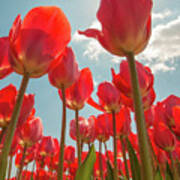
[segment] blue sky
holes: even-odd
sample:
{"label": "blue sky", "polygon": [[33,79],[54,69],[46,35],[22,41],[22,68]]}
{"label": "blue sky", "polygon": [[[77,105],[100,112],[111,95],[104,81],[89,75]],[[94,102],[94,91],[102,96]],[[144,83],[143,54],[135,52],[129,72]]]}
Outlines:
{"label": "blue sky", "polygon": [[[83,30],[91,26],[96,27],[100,27],[96,19],[96,13],[100,0],[1,0],[0,13],[0,36],[7,36],[14,20],[18,13],[23,16],[32,8],[37,6],[54,5],[59,6],[64,11],[70,22],[72,27],[72,40],[70,44],[74,50],[80,69],[89,66],[93,74],[95,89],[93,96],[95,97],[97,84],[105,80],[111,80],[110,68],[114,67],[118,72],[120,59],[117,57],[111,55],[100,47],[100,46],[94,39],[88,39],[78,35],[76,31],[79,29]],[[169,95],[174,94],[180,97],[180,26],[180,0],[175,0],[171,1],[167,0],[157,0],[154,2],[153,15],[153,25],[152,36],[149,44],[145,51],[136,58],[138,60],[150,66],[155,75],[155,85],[154,85],[157,96],[156,101],[160,101]],[[35,93],[35,99],[36,115],[42,118],[44,129],[44,134],[59,137],[60,132],[61,110],[61,102],[57,93],[57,89],[51,86],[48,81],[47,75],[37,79],[31,79],[28,88],[27,93]],[[18,89],[22,77],[14,73],[0,82],[0,88],[2,88],[10,83],[15,84]],[[80,115],[87,117],[93,114],[98,114],[99,112],[87,105],[81,112],[80,110]],[[69,110],[68,110],[68,121],[67,125],[69,125],[69,121],[74,118],[74,112]],[[75,143],[68,137],[66,142],[69,144]]]}

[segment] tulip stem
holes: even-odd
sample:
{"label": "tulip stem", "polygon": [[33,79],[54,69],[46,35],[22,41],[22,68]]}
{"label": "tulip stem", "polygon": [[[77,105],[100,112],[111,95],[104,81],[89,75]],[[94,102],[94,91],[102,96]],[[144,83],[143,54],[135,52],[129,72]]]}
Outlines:
{"label": "tulip stem", "polygon": [[80,138],[79,123],[79,113],[78,109],[75,110],[75,114],[76,128],[76,136],[77,150],[78,162],[78,166],[82,165],[81,164],[81,142]]}
{"label": "tulip stem", "polygon": [[62,95],[63,108],[62,119],[61,131],[60,146],[59,158],[58,171],[57,180],[62,180],[63,178],[63,171],[64,153],[65,141],[66,125],[66,101],[65,90],[64,86],[61,87]]}
{"label": "tulip stem", "polygon": [[20,166],[18,171],[17,180],[21,180],[22,172],[24,166],[24,162],[26,155],[27,148],[27,144],[25,144],[23,149],[22,158],[20,162]]}
{"label": "tulip stem", "polygon": [[153,173],[155,176],[156,169],[159,165],[160,168],[160,165],[158,161],[157,157],[154,151],[151,141],[149,136],[146,137],[148,137],[148,141],[151,155],[152,155],[152,157],[151,162],[152,160]]}
{"label": "tulip stem", "polygon": [[171,166],[174,180],[178,180],[179,178],[179,177],[176,164],[173,158],[172,152],[169,153],[171,161]]}
{"label": "tulip stem", "polygon": [[29,74],[25,73],[27,74],[24,74],[21,84],[17,99],[13,111],[9,126],[8,127],[6,134],[6,139],[5,137],[4,145],[2,151],[2,153],[0,157],[0,178],[1,180],[5,180],[7,165],[8,157],[10,150],[13,138],[15,132],[16,126],[18,119],[20,111],[24,96],[24,94],[26,90],[29,80]]}
{"label": "tulip stem", "polygon": [[88,151],[90,151],[91,145],[92,144],[88,143]]}
{"label": "tulip stem", "polygon": [[126,151],[123,137],[121,137],[120,141],[121,139],[121,144],[123,156],[124,165],[125,165],[126,176],[127,180],[129,180],[130,179],[129,174],[128,163],[127,165]]}
{"label": "tulip stem", "polygon": [[114,132],[113,137],[113,143],[114,157],[114,180],[118,180],[118,176],[117,161],[117,142],[116,141],[117,137],[116,133],[117,135],[116,130],[116,122],[115,111],[112,111],[113,126],[113,134]]}
{"label": "tulip stem", "polygon": [[107,158],[110,163],[109,153],[108,152],[107,146],[105,141],[104,144],[104,145]]}
{"label": "tulip stem", "polygon": [[35,163],[36,165],[35,160],[33,163],[31,175],[31,179],[33,179],[35,167]]}
{"label": "tulip stem", "polygon": [[103,180],[103,169],[102,156],[102,143],[103,142],[99,141],[99,164],[100,176],[101,180]]}
{"label": "tulip stem", "polygon": [[7,129],[7,127],[3,127],[0,135],[0,144],[2,140]]}
{"label": "tulip stem", "polygon": [[8,171],[8,176],[7,180],[10,180],[11,176],[12,164],[13,157],[12,154],[9,158],[9,162]]}
{"label": "tulip stem", "polygon": [[138,78],[136,68],[135,62],[134,55],[133,53],[128,53],[127,56],[130,71],[132,90],[133,94],[134,106],[136,121],[136,123],[138,138],[140,153],[140,155],[142,166],[141,172],[143,176],[143,179],[149,180],[153,180],[153,169],[151,161],[151,156],[149,148],[148,140],[147,136],[147,132],[145,122],[144,113],[143,109],[141,96],[139,88]]}

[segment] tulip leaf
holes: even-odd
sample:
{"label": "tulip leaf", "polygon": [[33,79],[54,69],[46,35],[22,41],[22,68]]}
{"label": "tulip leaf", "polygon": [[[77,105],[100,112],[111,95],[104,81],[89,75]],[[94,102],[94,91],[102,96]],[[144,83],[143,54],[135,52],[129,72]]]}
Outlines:
{"label": "tulip leaf", "polygon": [[75,180],[91,180],[91,178],[93,170],[94,164],[96,160],[96,155],[94,145],[92,145],[88,154],[86,158],[79,168],[78,169],[76,173]]}
{"label": "tulip leaf", "polygon": [[113,168],[112,167],[109,161],[107,161],[107,173],[106,180],[114,180]]}
{"label": "tulip leaf", "polygon": [[162,175],[161,177],[161,173],[159,167],[158,167],[155,174],[154,180],[163,180]]}
{"label": "tulip leaf", "polygon": [[168,162],[166,166],[165,180],[173,180],[173,175],[170,168]]}
{"label": "tulip leaf", "polygon": [[141,180],[141,174],[140,165],[138,159],[134,150],[129,140],[128,141],[128,137],[126,140],[127,144],[127,148],[128,150],[130,163],[132,175],[132,179],[135,180]]}

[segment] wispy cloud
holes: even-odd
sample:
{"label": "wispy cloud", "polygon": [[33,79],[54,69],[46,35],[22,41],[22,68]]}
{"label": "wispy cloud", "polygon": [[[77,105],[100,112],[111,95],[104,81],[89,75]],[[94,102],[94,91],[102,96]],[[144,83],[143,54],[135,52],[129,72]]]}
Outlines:
{"label": "wispy cloud", "polygon": [[180,16],[175,19],[165,24],[161,24],[157,26],[153,29],[152,36],[150,42],[148,46],[143,53],[139,55],[139,57],[146,60],[149,65],[150,65],[154,72],[162,70],[163,71],[175,70],[174,63],[174,61],[180,57],[180,30],[179,32],[180,26]]}
{"label": "wispy cloud", "polygon": [[[85,50],[83,54],[84,56],[88,56],[90,59],[94,60],[98,60],[100,55],[102,54],[106,54],[107,53],[102,47],[99,43],[99,42],[94,39],[88,38],[82,35],[79,35],[78,32],[75,32],[72,38],[72,42],[81,43],[79,42],[84,42],[85,44]],[[96,20],[95,21],[94,20],[90,26],[90,28],[101,29],[101,27],[100,23]]]}
{"label": "wispy cloud", "polygon": [[160,20],[165,19],[165,18],[170,16],[172,13],[170,10],[165,10],[165,11],[158,13],[152,13],[152,19],[155,20]]}

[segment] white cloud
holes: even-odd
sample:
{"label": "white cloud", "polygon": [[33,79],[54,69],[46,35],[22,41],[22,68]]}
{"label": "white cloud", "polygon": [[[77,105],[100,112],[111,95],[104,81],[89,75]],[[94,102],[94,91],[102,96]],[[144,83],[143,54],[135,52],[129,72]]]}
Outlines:
{"label": "white cloud", "polygon": [[[88,38],[82,35],[79,35],[78,32],[75,32],[72,38],[72,41],[75,42],[80,43],[78,42],[83,42],[87,43],[85,45],[85,50],[83,54],[84,56],[88,56],[90,59],[94,60],[98,60],[99,56],[102,54],[107,54],[107,52],[102,47],[97,40],[90,38]],[[89,28],[101,29],[101,24],[96,20],[94,21],[93,21]]]}
{"label": "white cloud", "polygon": [[155,20],[160,20],[165,19],[165,18],[170,16],[172,13],[170,10],[165,10],[165,11],[158,13],[152,13],[152,19]]}
{"label": "white cloud", "polygon": [[79,35],[77,31],[73,34],[72,38],[72,42],[77,42],[77,43],[81,42],[86,41],[89,39],[82,35]]}
{"label": "white cloud", "polygon": [[[75,42],[90,41],[90,38],[85,37],[87,36],[81,35],[76,31],[73,35],[72,37],[72,41]],[[89,28],[92,28],[99,29],[100,31],[101,27],[100,23],[96,20],[94,21],[93,21]]]}
{"label": "white cloud", "polygon": [[152,36],[150,42],[148,46],[143,53],[139,55],[139,57],[146,60],[147,62],[151,67],[154,72],[162,70],[163,71],[175,70],[174,69],[174,61],[180,57],[180,16],[173,20],[171,21],[166,24],[161,24],[155,27],[152,32]]}

